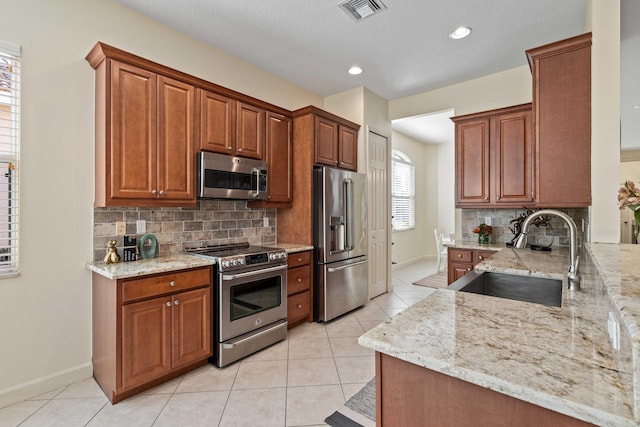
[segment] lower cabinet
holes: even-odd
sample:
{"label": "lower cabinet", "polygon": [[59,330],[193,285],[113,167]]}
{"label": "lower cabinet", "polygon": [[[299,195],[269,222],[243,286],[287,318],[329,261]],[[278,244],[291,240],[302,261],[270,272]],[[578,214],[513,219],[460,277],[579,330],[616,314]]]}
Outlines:
{"label": "lower cabinet", "polygon": [[194,269],[134,278],[111,280],[94,272],[93,279],[93,355],[94,377],[112,403],[116,402],[167,380],[205,363],[212,354],[212,267]]}
{"label": "lower cabinet", "polygon": [[470,249],[454,248],[450,247],[448,250],[448,285],[459,279],[473,269],[475,265],[494,254],[496,251],[481,249]]}
{"label": "lower cabinet", "polygon": [[289,328],[297,325],[305,321],[312,322],[312,290],[311,251],[306,251],[302,252],[292,253],[288,255],[287,287],[288,295],[287,305],[288,311],[287,319]]}

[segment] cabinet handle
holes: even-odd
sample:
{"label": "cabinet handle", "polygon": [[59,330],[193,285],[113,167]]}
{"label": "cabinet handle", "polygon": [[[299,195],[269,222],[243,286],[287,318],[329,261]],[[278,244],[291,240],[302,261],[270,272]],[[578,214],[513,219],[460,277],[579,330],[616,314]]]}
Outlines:
{"label": "cabinet handle", "polygon": [[484,260],[484,257],[480,255],[479,256],[479,260]]}
{"label": "cabinet handle", "polygon": [[163,196],[165,194],[164,190],[161,190],[159,193],[160,196]]}
{"label": "cabinet handle", "polygon": [[172,305],[170,301],[169,301],[166,303],[167,307],[171,307],[171,305]]}
{"label": "cabinet handle", "polygon": [[174,287],[176,284],[176,282],[175,281],[171,281],[170,284],[170,286]]}
{"label": "cabinet handle", "polygon": [[303,279],[299,278],[297,280],[299,283],[303,281],[301,280]]}
{"label": "cabinet handle", "polygon": [[302,309],[302,305],[301,304],[297,304],[297,308]]}
{"label": "cabinet handle", "polygon": [[471,271],[471,267],[469,267],[468,266],[467,271]]}
{"label": "cabinet handle", "polygon": [[151,192],[152,195],[156,195],[157,194],[157,190],[153,189]]}
{"label": "cabinet handle", "polygon": [[244,149],[240,148],[239,147],[238,152],[240,152]]}
{"label": "cabinet handle", "polygon": [[230,146],[227,147],[228,150],[232,150],[232,147]]}
{"label": "cabinet handle", "polygon": [[176,306],[180,304],[179,300],[175,299],[177,300],[174,300],[174,305],[176,305]]}
{"label": "cabinet handle", "polygon": [[499,201],[501,197],[500,196],[496,196],[498,197],[495,199]]}
{"label": "cabinet handle", "polygon": [[456,255],[459,257],[457,258],[462,258],[462,255],[460,254]]}

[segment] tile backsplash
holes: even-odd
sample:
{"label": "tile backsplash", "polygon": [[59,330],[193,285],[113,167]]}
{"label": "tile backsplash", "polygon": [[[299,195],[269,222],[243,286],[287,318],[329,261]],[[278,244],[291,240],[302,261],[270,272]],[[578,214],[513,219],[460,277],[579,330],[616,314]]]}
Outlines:
{"label": "tile backsplash", "polygon": [[[158,256],[180,253],[186,248],[200,246],[247,242],[251,244],[272,244],[276,242],[276,209],[248,209],[246,201],[220,200],[199,200],[196,208],[94,208],[94,219],[93,260],[102,261],[106,253],[107,241],[116,239],[116,248],[121,257],[123,253],[123,236],[116,236],[116,222],[122,221],[126,222],[127,235],[139,237],[143,234],[149,233],[156,236],[158,243]],[[146,233],[136,233],[136,220],[146,220]],[[268,226],[264,225],[264,217],[268,218]]]}
{"label": "tile backsplash", "polygon": [[[519,218],[521,214],[526,213],[527,209],[462,209],[461,220],[461,231],[463,240],[476,240],[478,236],[471,231],[480,224],[485,222],[486,217],[491,218],[492,227],[491,242],[496,243],[504,243],[509,242],[515,237],[511,229],[514,225],[511,221]],[[542,227],[530,226],[527,243],[547,246],[553,237],[553,246],[569,246],[569,229],[561,218],[550,216],[550,227]],[[581,247],[585,235],[588,236],[588,208],[572,208],[570,209],[557,209],[572,217],[577,227],[578,243]]]}

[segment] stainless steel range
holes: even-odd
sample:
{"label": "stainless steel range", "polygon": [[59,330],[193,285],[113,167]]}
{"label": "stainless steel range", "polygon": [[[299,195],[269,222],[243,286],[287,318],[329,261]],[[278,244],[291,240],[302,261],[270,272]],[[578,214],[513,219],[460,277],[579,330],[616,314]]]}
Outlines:
{"label": "stainless steel range", "polygon": [[213,329],[214,355],[211,361],[219,367],[225,366],[281,340],[287,337],[287,252],[281,249],[240,244],[239,245],[215,246],[187,249],[186,253],[215,259],[216,263],[214,282],[218,288],[214,290],[213,318],[215,322]]}

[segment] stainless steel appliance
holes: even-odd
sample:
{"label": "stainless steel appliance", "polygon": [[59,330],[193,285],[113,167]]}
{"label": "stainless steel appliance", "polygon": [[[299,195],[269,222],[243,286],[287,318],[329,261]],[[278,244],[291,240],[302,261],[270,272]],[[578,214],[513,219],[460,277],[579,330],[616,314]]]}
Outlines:
{"label": "stainless steel appliance", "polygon": [[328,167],[315,167],[314,172],[314,242],[317,265],[314,287],[314,318],[319,321],[329,321],[368,302],[367,220],[366,199],[366,175]]}
{"label": "stainless steel appliance", "polygon": [[201,198],[226,198],[252,200],[261,200],[267,198],[268,182],[267,163],[262,161],[207,152],[199,152],[197,156],[197,169],[198,173],[197,184],[197,195]]}
{"label": "stainless steel appliance", "polygon": [[188,253],[204,257],[210,257],[216,260],[214,299],[213,328],[214,356],[210,361],[219,367],[223,367],[257,351],[286,338],[287,334],[287,253],[283,250],[273,248],[242,244],[188,249]]}

